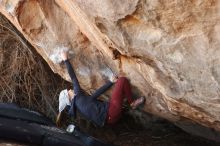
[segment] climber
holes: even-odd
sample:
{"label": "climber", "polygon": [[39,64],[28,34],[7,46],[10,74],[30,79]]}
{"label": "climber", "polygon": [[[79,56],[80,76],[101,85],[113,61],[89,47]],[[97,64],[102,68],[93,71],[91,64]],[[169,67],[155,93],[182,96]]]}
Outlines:
{"label": "climber", "polygon": [[[72,67],[68,59],[68,55],[67,52],[62,52],[61,57],[64,62],[66,66],[71,79],[73,83],[73,91],[72,89],[68,90],[66,89],[61,91],[59,97],[59,113],[57,117],[57,124],[58,126],[62,117],[61,115],[65,108],[65,110],[67,110],[70,116],[76,117],[76,111],[80,111],[78,112],[83,115],[87,120],[91,121],[97,125],[100,126],[104,126],[105,123],[110,124],[114,124],[118,121],[120,117],[122,112],[122,108],[123,100],[126,96],[128,102],[132,108],[133,109],[134,109],[139,105],[145,101],[145,97],[141,97],[135,100],[132,99],[131,94],[132,96],[130,84],[127,78],[123,77],[118,78],[115,76],[103,86],[97,90],[90,96],[86,95],[82,90]],[[110,100],[109,102],[106,102],[98,100],[97,97],[98,97],[113,85],[113,83],[115,83]]]}

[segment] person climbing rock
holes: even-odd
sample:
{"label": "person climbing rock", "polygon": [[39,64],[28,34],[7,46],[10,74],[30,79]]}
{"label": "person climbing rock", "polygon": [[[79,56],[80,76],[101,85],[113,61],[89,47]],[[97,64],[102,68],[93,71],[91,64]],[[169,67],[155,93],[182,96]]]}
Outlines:
{"label": "person climbing rock", "polygon": [[[76,111],[77,111],[84,116],[87,120],[91,121],[97,125],[101,127],[104,126],[105,123],[110,124],[115,124],[120,118],[122,114],[122,107],[124,98],[126,98],[132,109],[134,109],[139,105],[144,102],[145,98],[141,97],[135,100],[132,98],[131,87],[129,82],[127,78],[125,77],[121,77],[113,76],[111,80],[112,81],[109,81],[104,85],[95,91],[92,95],[88,96],[82,89],[76,76],[71,64],[68,59],[68,55],[67,52],[62,52],[61,57],[65,64],[67,68],[68,72],[73,84],[73,90],[71,89],[69,90],[65,89],[60,92],[59,99],[59,112],[57,118],[57,122],[58,126],[60,121],[62,116],[61,116],[64,109],[68,109],[68,112],[70,116],[76,117]],[[98,100],[97,97],[98,97],[112,86],[115,83],[111,96],[110,100],[107,102]]]}

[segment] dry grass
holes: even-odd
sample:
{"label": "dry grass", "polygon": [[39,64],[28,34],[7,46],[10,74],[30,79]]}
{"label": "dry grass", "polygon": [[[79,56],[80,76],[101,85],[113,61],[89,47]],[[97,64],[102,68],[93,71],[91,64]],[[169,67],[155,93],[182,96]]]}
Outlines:
{"label": "dry grass", "polygon": [[22,37],[17,31],[4,17],[0,15],[0,102],[14,102],[19,104],[20,106],[25,107],[45,113],[47,116],[54,117],[56,113],[57,109],[58,95],[60,90],[63,89],[66,83],[58,76],[53,73],[49,68],[45,62],[35,51]]}

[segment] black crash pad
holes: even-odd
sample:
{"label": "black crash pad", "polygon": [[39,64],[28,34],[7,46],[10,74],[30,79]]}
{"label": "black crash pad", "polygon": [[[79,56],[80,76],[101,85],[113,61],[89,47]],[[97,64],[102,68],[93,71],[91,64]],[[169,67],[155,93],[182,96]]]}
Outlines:
{"label": "black crash pad", "polygon": [[77,127],[74,132],[70,134],[63,130],[56,127],[54,123],[43,115],[36,112],[21,108],[14,104],[0,103],[0,138],[4,139],[8,139],[31,144],[43,146],[113,146],[88,135],[88,134],[81,132]]}

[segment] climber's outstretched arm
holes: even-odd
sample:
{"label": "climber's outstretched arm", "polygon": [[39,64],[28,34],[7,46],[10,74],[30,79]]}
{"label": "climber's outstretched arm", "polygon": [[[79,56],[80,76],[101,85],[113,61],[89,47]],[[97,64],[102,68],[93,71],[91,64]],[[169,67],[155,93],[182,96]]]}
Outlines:
{"label": "climber's outstretched arm", "polygon": [[62,52],[61,55],[61,57],[65,64],[67,68],[68,72],[73,84],[74,93],[77,94],[81,91],[81,88],[78,80],[76,76],[73,68],[71,64],[68,59],[68,55],[67,52]]}

